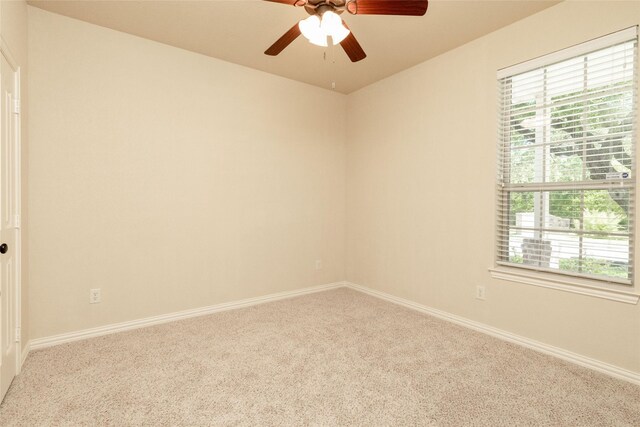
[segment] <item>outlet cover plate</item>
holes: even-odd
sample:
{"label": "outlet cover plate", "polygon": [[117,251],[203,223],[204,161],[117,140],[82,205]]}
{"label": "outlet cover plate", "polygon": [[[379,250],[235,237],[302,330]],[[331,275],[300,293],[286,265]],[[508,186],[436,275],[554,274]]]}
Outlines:
{"label": "outlet cover plate", "polygon": [[89,303],[91,304],[100,303],[101,301],[101,289],[97,288],[95,289],[90,289]]}

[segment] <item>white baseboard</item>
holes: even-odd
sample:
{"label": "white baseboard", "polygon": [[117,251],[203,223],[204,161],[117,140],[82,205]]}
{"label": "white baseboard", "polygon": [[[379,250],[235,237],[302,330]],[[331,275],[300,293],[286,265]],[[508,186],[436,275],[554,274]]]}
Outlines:
{"label": "white baseboard", "polygon": [[130,321],[113,324],[31,340],[28,347],[29,350],[35,350],[57,345],[140,328],[200,316],[206,315],[229,310],[242,308],[308,294],[346,286],[344,282],[337,282],[328,284],[277,293],[225,303],[161,315]]}
{"label": "white baseboard", "polygon": [[316,286],[257,297],[172,313],[125,322],[63,334],[31,340],[23,350],[21,356],[23,364],[30,351],[70,342],[116,333],[169,322],[231,310],[342,287],[347,287],[370,295],[481,332],[497,338],[529,348],[626,381],[640,385],[640,374],[594,359],[534,340],[459,316],[455,315],[405,299],[349,282],[337,282],[329,284]]}
{"label": "white baseboard", "polygon": [[640,385],[640,374],[594,359],[518,335],[475,321],[439,310],[405,299],[349,282],[345,282],[346,287],[359,291],[384,300],[422,312],[433,316],[489,335],[500,339],[526,347],[576,364],[635,384]]}
{"label": "white baseboard", "polygon": [[25,347],[21,349],[20,354],[20,362],[17,371],[18,375],[21,371],[25,361],[30,351],[31,347],[31,341],[29,341],[25,346]]}

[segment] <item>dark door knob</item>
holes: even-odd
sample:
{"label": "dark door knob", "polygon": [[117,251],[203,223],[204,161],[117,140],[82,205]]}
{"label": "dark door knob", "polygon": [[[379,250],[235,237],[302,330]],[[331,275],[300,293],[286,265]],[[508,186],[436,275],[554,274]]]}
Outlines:
{"label": "dark door knob", "polygon": [[6,243],[2,243],[1,245],[0,243],[0,254],[5,254],[8,250],[8,245]]}

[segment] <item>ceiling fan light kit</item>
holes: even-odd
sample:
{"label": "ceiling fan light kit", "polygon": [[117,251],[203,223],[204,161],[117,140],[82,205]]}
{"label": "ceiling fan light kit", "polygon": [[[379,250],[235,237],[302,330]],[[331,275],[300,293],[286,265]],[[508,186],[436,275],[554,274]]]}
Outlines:
{"label": "ceiling fan light kit", "polygon": [[365,58],[366,54],[345,22],[339,15],[346,11],[353,15],[392,15],[421,16],[425,14],[428,7],[428,0],[264,0],[304,8],[310,16],[297,24],[288,31],[266,50],[265,54],[273,56],[277,55],[301,34],[312,44],[324,47],[328,46],[329,36],[333,45],[340,44],[353,63]]}
{"label": "ceiling fan light kit", "polygon": [[331,37],[333,45],[339,44],[348,36],[350,32],[343,24],[339,16],[331,10],[327,10],[322,15],[321,20],[317,15],[313,15],[299,22],[299,27],[303,36],[309,40],[313,44],[325,47],[328,46],[327,38]]}
{"label": "ceiling fan light kit", "polygon": [[331,11],[327,11],[323,14],[321,20],[317,15],[313,15],[299,22],[299,28],[303,36],[313,44],[324,47],[328,47],[327,38],[331,37],[333,45],[339,44],[348,36],[350,32],[342,23],[342,21],[338,15]]}

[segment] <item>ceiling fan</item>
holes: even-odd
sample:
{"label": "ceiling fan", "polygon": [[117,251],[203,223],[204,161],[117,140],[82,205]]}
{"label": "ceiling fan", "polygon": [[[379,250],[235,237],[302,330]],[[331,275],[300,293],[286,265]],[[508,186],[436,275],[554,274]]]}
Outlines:
{"label": "ceiling fan", "polygon": [[265,0],[267,1],[305,8],[310,17],[300,21],[289,30],[264,52],[267,55],[276,56],[298,37],[302,34],[313,44],[327,47],[329,36],[333,45],[340,44],[353,63],[365,58],[366,54],[345,22],[338,16],[346,11],[353,15],[397,15],[422,16],[427,12],[428,0]]}

